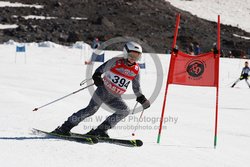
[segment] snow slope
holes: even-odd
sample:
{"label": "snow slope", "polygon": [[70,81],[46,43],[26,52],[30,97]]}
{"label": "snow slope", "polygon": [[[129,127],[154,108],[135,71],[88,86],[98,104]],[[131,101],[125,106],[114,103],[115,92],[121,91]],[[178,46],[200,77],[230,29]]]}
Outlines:
{"label": "snow slope", "polygon": [[250,0],[243,0],[239,1],[231,0],[165,0],[168,1],[174,6],[181,9],[189,12],[201,18],[208,20],[217,22],[217,15],[221,15],[221,23],[223,24],[230,25],[241,28],[248,32],[250,32],[250,21],[249,23],[250,15]]}
{"label": "snow slope", "polygon": [[[156,166],[160,167],[167,166],[174,167],[187,166],[198,167],[203,166],[210,167],[233,167],[237,166],[248,167],[250,163],[249,157],[250,143],[249,120],[250,116],[249,89],[242,80],[233,90],[230,86],[239,76],[244,60],[234,59],[221,59],[219,106],[219,118],[218,145],[216,149],[213,148],[215,97],[215,89],[203,87],[187,87],[170,85],[166,110],[164,128],[162,133],[161,144],[156,144],[156,141],[165,85],[161,86],[161,92],[150,108],[144,112],[144,116],[139,128],[135,133],[135,138],[143,139],[144,145],[140,148],[129,148],[107,144],[99,144],[91,146],[73,142],[55,139],[50,139],[32,134],[32,127],[50,131],[63,123],[70,115],[88,104],[91,95],[87,90],[34,112],[33,109],[80,88],[79,83],[86,77],[86,71],[91,72],[83,63],[89,56],[90,52],[74,48],[58,47],[51,48],[32,45],[27,46],[27,60],[25,65],[25,55],[21,53],[17,55],[15,64],[15,45],[0,45],[0,102],[1,106],[0,119],[0,165],[6,167],[17,166],[21,167],[32,166],[40,167],[49,166],[57,167],[70,166],[78,167],[82,166],[125,167],[136,167],[140,166],[147,167]],[[150,56],[145,53],[147,69],[142,72],[141,84],[143,91],[148,98],[153,91],[156,81],[156,68]],[[138,114],[128,116],[126,120],[118,124],[116,129],[110,130],[109,134],[114,137],[127,138],[133,138],[131,134],[137,123]],[[101,108],[96,114],[71,131],[85,133],[92,127],[97,125],[110,113]],[[164,83],[167,74],[169,55],[159,55],[163,69]],[[121,52],[106,51],[107,59]],[[136,100],[127,100],[129,105],[132,109]],[[101,64],[95,63],[94,68]]]}

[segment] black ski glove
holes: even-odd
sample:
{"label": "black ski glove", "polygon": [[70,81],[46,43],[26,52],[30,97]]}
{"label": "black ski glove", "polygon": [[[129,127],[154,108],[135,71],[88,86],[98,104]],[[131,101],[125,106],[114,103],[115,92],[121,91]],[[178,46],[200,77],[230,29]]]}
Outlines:
{"label": "black ski glove", "polygon": [[97,72],[93,74],[92,78],[94,81],[94,83],[97,87],[102,86],[103,86],[104,83],[102,77],[101,78],[102,73]]}
{"label": "black ski glove", "polygon": [[146,99],[144,95],[140,95],[142,96],[137,97],[136,101],[140,103],[142,106],[144,110],[150,107],[150,101]]}

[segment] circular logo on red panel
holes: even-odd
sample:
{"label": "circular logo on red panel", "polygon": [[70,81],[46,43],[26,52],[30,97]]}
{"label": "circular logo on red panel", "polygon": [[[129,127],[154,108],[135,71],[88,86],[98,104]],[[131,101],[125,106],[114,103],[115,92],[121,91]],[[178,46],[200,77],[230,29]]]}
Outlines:
{"label": "circular logo on red panel", "polygon": [[191,61],[187,64],[186,69],[187,73],[192,77],[196,78],[201,76],[204,72],[205,68],[205,63],[199,60],[193,60]]}

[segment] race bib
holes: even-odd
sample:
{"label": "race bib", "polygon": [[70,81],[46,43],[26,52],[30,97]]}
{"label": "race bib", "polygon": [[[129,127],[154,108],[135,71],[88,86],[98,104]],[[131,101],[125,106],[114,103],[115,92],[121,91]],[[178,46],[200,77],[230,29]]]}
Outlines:
{"label": "race bib", "polygon": [[115,74],[111,72],[109,72],[105,75],[104,80],[104,82],[105,86],[112,90],[114,92],[119,94],[123,94],[125,92],[129,85],[131,81],[132,80],[126,79],[126,78],[119,75]]}

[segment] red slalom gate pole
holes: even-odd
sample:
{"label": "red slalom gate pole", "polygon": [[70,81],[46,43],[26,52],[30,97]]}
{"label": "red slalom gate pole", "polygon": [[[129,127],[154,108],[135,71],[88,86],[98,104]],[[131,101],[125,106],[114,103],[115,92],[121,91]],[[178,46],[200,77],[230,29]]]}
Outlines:
{"label": "red slalom gate pole", "polygon": [[[157,141],[158,145],[160,143],[160,139],[161,135],[162,127],[164,117],[164,113],[166,105],[166,100],[167,96],[168,88],[170,78],[170,74],[172,67],[173,69],[172,64],[172,58],[174,53],[172,50],[171,56],[169,69],[168,74],[168,79],[166,85],[165,91],[163,104],[161,117],[160,121],[160,125],[158,134]],[[176,20],[175,31],[174,36],[174,40],[172,44],[172,49],[174,49],[176,45],[177,38],[179,25],[180,21],[180,14],[177,14]]]}
{"label": "red slalom gate pole", "polygon": [[218,27],[217,34],[217,40],[218,54],[216,58],[216,70],[214,71],[217,71],[216,76],[216,81],[217,79],[216,86],[216,107],[215,122],[215,128],[214,133],[215,131],[214,138],[214,148],[216,148],[217,144],[217,137],[218,121],[218,106],[219,90],[219,67],[220,51],[220,15],[218,15],[218,22],[217,29]]}

